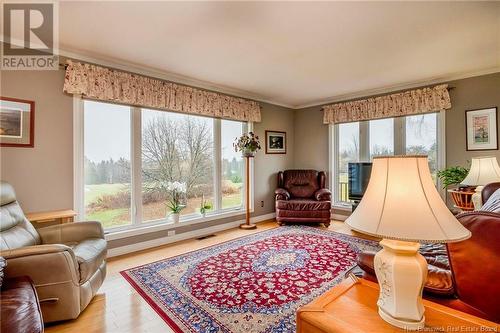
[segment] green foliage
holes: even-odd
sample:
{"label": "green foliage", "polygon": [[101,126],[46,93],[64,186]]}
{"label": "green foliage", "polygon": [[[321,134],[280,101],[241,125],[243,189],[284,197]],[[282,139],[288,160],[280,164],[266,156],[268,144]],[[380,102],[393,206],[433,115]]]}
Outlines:
{"label": "green foliage", "polygon": [[261,149],[260,140],[259,142],[259,137],[252,132],[242,134],[239,138],[236,138],[233,144],[233,146],[236,152],[240,152],[239,151],[243,152],[247,151],[254,152]]}
{"label": "green foliage", "polygon": [[231,176],[231,181],[234,183],[242,183],[242,181],[243,181],[241,176],[236,174]]}
{"label": "green foliage", "polygon": [[437,176],[438,174],[439,180],[440,178],[443,183],[443,188],[445,188],[451,185],[458,184],[459,184],[464,180],[467,175],[469,171],[469,169],[463,167],[457,166],[454,167],[449,167],[445,169],[438,171]]}
{"label": "green foliage", "polygon": [[201,214],[205,214],[208,209],[209,211],[212,207],[212,206],[211,202],[207,201],[206,202],[203,198],[200,207],[200,212]]}

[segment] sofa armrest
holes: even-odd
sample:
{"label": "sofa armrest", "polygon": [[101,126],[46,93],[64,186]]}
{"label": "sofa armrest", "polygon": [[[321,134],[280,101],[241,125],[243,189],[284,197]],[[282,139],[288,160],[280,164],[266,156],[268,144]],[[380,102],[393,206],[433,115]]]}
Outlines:
{"label": "sofa armrest", "polygon": [[3,250],[2,249],[1,254],[6,260],[18,258],[35,255],[49,254],[54,253],[58,253],[68,251],[72,253],[72,249],[68,246],[61,244],[49,244],[45,245],[40,245],[28,246],[19,248]]}
{"label": "sofa armrest", "polygon": [[79,276],[76,259],[72,249],[66,245],[58,244],[52,244],[48,245],[37,245],[2,251],[1,253],[7,261],[7,265],[4,271],[6,277],[30,276],[36,286],[50,285],[63,282],[71,282],[78,287]]}
{"label": "sofa armrest", "polygon": [[289,200],[290,198],[290,193],[286,190],[282,188],[279,188],[275,190],[275,199],[278,200]]}
{"label": "sofa armrest", "polygon": [[42,244],[68,244],[81,242],[86,239],[97,238],[104,239],[104,232],[101,223],[93,221],[94,222],[79,222],[55,225],[47,227],[41,228],[37,230],[42,240]]}
{"label": "sofa armrest", "polygon": [[331,201],[331,191],[325,188],[322,188],[315,192],[314,196],[317,201]]}

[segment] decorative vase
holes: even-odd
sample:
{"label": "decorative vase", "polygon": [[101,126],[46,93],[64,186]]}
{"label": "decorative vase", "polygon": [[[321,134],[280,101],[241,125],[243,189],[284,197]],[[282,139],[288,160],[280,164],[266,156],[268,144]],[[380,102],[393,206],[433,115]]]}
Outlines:
{"label": "decorative vase", "polygon": [[170,220],[175,224],[179,223],[180,215],[179,213],[171,213],[169,216]]}
{"label": "decorative vase", "polygon": [[203,218],[207,217],[206,216],[206,212],[201,212],[202,219]]}
{"label": "decorative vase", "polygon": [[253,151],[249,149],[246,149],[242,151],[242,156],[245,157],[254,157],[256,153],[256,151]]}

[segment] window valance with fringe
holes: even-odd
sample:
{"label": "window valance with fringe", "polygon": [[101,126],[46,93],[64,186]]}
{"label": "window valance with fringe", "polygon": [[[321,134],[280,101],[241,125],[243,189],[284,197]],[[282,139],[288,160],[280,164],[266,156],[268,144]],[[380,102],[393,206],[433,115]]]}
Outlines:
{"label": "window valance with fringe", "polygon": [[254,101],[191,87],[140,75],[112,69],[95,65],[68,60],[67,64],[63,91],[67,93],[80,95],[93,99],[131,105],[212,117],[242,121],[261,122],[260,104]]}
{"label": "window valance with fringe", "polygon": [[446,83],[437,86],[418,89],[382,96],[365,99],[327,105],[323,107],[324,114],[323,123],[327,124],[342,123],[367,120],[402,116],[440,111],[451,108],[451,102]]}

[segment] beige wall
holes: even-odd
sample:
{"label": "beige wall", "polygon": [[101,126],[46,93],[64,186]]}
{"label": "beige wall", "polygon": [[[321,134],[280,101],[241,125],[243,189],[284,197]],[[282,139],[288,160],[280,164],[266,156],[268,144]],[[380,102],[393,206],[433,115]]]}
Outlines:
{"label": "beige wall", "polygon": [[328,161],[329,157],[328,134],[329,127],[323,123],[323,113],[320,106],[316,106],[308,108],[295,110],[295,117],[294,134],[295,138],[294,159],[294,166],[299,169],[307,169],[309,168],[329,172],[329,166]]}
{"label": "beige wall", "polygon": [[[73,207],[73,154],[72,131],[72,97],[62,93],[64,71],[1,71],[1,95],[35,101],[35,148],[16,148],[4,147],[0,148],[1,169],[0,171],[1,179],[10,182],[16,190],[18,199],[25,212],[42,211],[58,209],[67,209]],[[262,123],[255,123],[255,131],[264,143],[265,129],[286,131],[288,135],[288,153],[283,155],[266,155],[264,148],[255,159],[254,217],[274,212],[274,193],[277,171],[293,167],[294,113],[289,109],[261,102],[262,108]],[[110,248],[167,236],[166,231],[152,234],[123,239],[110,242]],[[227,219],[212,221],[203,225],[205,227],[243,219],[242,215]],[[196,225],[180,227],[175,233],[187,232],[200,227]]]}
{"label": "beige wall", "polygon": [[[465,166],[472,156],[496,156],[500,159],[500,151],[467,152],[465,144],[466,140],[465,127],[465,110],[475,109],[495,106],[500,107],[500,73],[493,74],[448,82],[449,86],[454,88],[450,92],[452,108],[446,112],[446,166],[457,165]],[[322,118],[321,105],[303,109],[295,110],[295,150],[294,167],[299,168],[314,168],[320,170],[328,170],[328,126],[322,124]],[[500,116],[498,120],[500,130]]]}
{"label": "beige wall", "polygon": [[[500,162],[500,150],[486,151],[466,151],[466,138],[465,111],[467,110],[494,107],[500,108],[500,73],[449,82],[449,86],[455,88],[450,91],[450,95],[452,103],[452,108],[446,112],[446,157],[448,166],[453,166],[457,165],[464,166],[469,166],[470,158],[478,156],[496,156]],[[500,129],[500,116],[497,119],[498,128]]]}
{"label": "beige wall", "polygon": [[62,93],[64,71],[1,71],[0,95],[4,96],[35,101],[35,127],[34,148],[24,148],[4,147],[0,148],[0,165],[1,179],[10,182],[15,187],[18,198],[26,212],[71,208],[73,204],[73,164],[72,141],[72,98]]}

